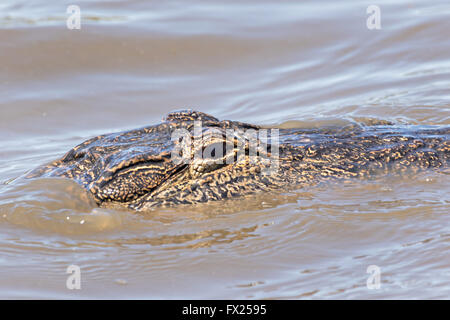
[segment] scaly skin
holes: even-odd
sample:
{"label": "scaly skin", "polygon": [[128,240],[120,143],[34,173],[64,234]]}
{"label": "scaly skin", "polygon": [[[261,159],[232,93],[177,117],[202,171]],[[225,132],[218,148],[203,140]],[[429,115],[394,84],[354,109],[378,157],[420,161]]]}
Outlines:
{"label": "scaly skin", "polygon": [[[188,110],[170,113],[161,124],[124,132],[104,135],[90,139],[75,147],[60,159],[38,168],[29,174],[27,178],[46,177],[61,177],[73,179],[92,194],[99,206],[118,206],[140,211],[144,211],[157,206],[170,206],[180,204],[192,204],[241,196],[263,191],[270,191],[301,187],[332,179],[369,178],[379,174],[414,172],[429,168],[448,169],[450,157],[450,126],[395,126],[388,122],[370,120],[363,123],[354,123],[340,128],[288,129],[279,129],[279,164],[273,172],[265,172],[273,162],[252,161],[249,144],[245,143],[244,153],[237,157],[238,143],[244,141],[242,132],[246,130],[259,130],[258,126],[232,121],[221,121],[207,114]],[[196,140],[193,134],[193,145],[188,163],[178,163],[170,154],[181,146],[178,140],[172,141],[172,133],[177,129],[185,129],[192,135],[195,127],[193,121],[201,121],[204,136],[209,139]],[[213,145],[224,145],[227,128],[235,131],[234,138],[227,144],[231,149],[222,156],[213,154],[209,158],[195,159],[193,154]],[[271,140],[262,145],[266,151],[261,153],[267,157],[274,157],[276,149]],[[234,163],[217,163],[216,159],[232,159]],[[215,135],[209,136],[209,129],[214,129]]]}

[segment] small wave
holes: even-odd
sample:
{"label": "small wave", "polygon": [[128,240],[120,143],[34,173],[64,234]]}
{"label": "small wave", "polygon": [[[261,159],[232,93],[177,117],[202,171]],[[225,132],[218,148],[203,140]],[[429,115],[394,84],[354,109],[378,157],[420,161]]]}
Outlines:
{"label": "small wave", "polygon": [[[6,15],[0,17],[0,27],[12,28],[17,27],[31,26],[34,27],[39,26],[60,25],[65,26],[67,19],[67,15],[55,16],[31,17],[33,16]],[[118,23],[130,21],[128,17],[122,16],[112,16],[90,15],[83,15],[82,18],[84,23]]]}
{"label": "small wave", "polygon": [[37,180],[22,181],[6,186],[0,197],[0,219],[13,224],[38,231],[76,235],[104,231],[108,231],[119,228],[122,224],[122,215],[111,211],[98,208],[91,196],[75,182],[64,179],[35,179]]}

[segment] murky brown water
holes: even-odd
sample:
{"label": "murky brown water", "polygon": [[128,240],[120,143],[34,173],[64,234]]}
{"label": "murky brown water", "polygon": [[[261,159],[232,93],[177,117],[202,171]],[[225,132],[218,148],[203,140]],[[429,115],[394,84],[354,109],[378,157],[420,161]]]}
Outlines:
{"label": "murky brown water", "polygon": [[[324,124],[354,117],[368,116],[416,124],[450,124],[450,5],[448,1],[346,1],[257,1],[140,1],[49,1],[1,0],[0,9],[0,298],[9,298],[377,298],[450,298],[450,272],[449,175],[428,172],[409,178],[380,177],[371,182],[358,181],[345,185],[325,186],[190,207],[160,210],[145,215],[96,208],[85,192],[74,183],[57,179],[24,181],[18,178],[38,165],[57,158],[78,143],[97,134],[134,128],[158,122],[169,110],[191,107],[227,119],[263,124],[298,120],[307,125]],[[66,289],[66,268],[73,263],[81,268],[81,290]],[[81,30],[66,29],[67,5],[78,4],[81,8]],[[368,30],[366,8],[373,3],[381,7],[381,30]],[[370,290],[366,287],[369,265],[380,266],[382,288]]]}

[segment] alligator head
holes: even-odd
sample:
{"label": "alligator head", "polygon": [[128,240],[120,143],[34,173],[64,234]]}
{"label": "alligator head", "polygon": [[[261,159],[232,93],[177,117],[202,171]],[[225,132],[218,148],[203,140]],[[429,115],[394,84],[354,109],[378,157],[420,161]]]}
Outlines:
{"label": "alligator head", "polygon": [[60,177],[73,179],[90,192],[100,206],[122,206],[141,211],[157,206],[169,206],[179,204],[191,204],[246,195],[261,191],[283,190],[287,188],[314,184],[327,179],[363,177],[368,177],[378,172],[400,172],[425,168],[447,168],[450,160],[450,127],[393,126],[385,121],[368,121],[335,128],[281,129],[271,129],[270,139],[266,129],[250,124],[225,120],[221,121],[204,113],[193,111],[172,112],[159,124],[135,130],[98,136],[88,140],[73,148],[60,159],[33,171],[26,177]]}
{"label": "alligator head", "polygon": [[[245,137],[250,133],[254,133],[259,127],[254,125],[233,121],[221,121],[205,113],[186,110],[169,113],[160,124],[129,131],[98,136],[88,140],[73,148],[60,159],[32,171],[26,178],[45,177],[61,177],[73,179],[89,191],[100,206],[121,205],[137,210],[144,210],[155,206],[203,202],[236,196],[267,187],[267,183],[259,183],[257,178],[251,185],[243,183],[250,174],[261,171],[262,164],[253,158],[251,149],[261,147],[250,143],[251,139]],[[270,155],[270,146],[264,141],[265,155]]]}

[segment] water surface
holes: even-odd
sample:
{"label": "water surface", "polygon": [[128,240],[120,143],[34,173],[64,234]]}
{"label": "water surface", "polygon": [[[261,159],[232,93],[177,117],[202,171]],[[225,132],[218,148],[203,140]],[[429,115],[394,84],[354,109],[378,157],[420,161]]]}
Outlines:
{"label": "water surface", "polygon": [[[368,1],[263,1],[132,1],[44,1],[4,0],[0,5],[0,225],[0,298],[119,298],[134,299],[207,298],[418,299],[450,298],[449,174],[426,172],[410,178],[384,177],[342,185],[317,186],[288,193],[282,192],[196,206],[159,210],[145,214],[97,208],[87,194],[73,182],[57,179],[23,181],[20,177],[42,163],[56,159],[77,144],[94,135],[154,124],[170,111],[190,107],[221,118],[261,124],[281,124],[291,120],[306,126],[324,125],[364,117],[382,118],[401,124],[450,125],[450,6],[447,1],[377,1],[381,11],[381,30],[369,30],[366,25]],[[73,264],[81,267],[82,290],[66,289],[66,268]],[[72,3],[81,7],[81,30],[68,30],[66,7]],[[371,291],[366,286],[367,266],[376,265],[381,269],[381,289]]]}

